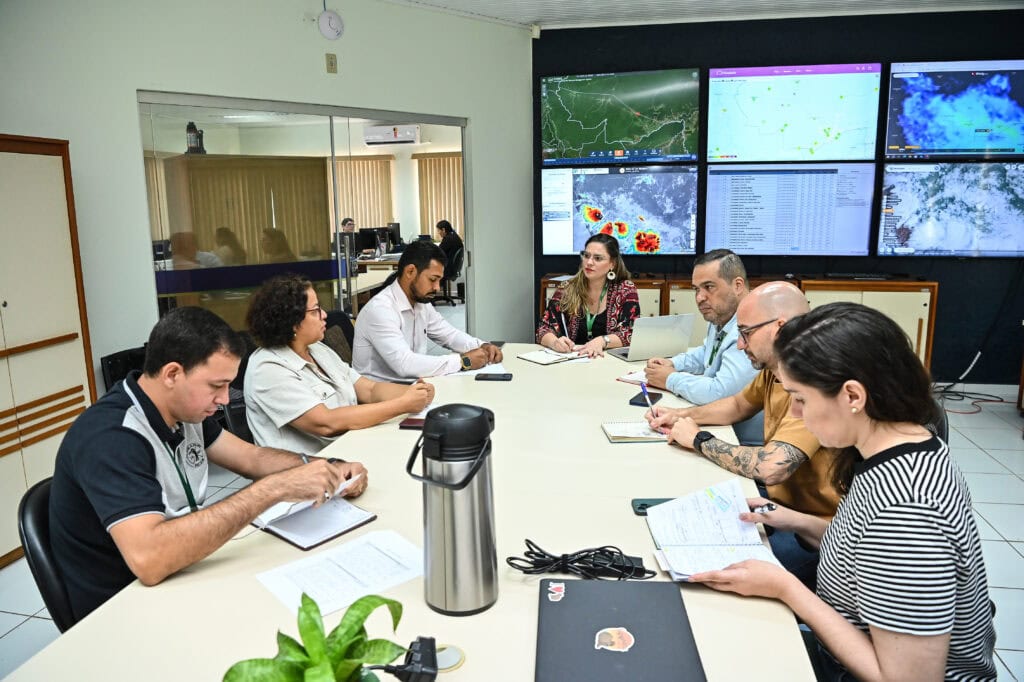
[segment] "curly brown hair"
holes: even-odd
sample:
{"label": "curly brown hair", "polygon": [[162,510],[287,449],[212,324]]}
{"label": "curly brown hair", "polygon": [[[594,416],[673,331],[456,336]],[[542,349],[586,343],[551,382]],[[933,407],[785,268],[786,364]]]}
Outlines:
{"label": "curly brown hair", "polygon": [[312,286],[311,281],[299,275],[289,273],[276,276],[264,282],[253,296],[246,318],[248,328],[260,345],[264,348],[286,346],[295,336],[294,328],[305,319],[307,308],[307,292]]}

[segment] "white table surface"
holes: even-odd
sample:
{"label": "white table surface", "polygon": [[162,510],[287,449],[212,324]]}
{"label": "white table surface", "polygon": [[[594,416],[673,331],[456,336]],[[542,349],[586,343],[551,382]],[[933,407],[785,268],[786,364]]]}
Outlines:
{"label": "white table surface", "polygon": [[[654,569],[653,546],[645,520],[630,511],[631,497],[676,497],[726,479],[732,475],[688,451],[662,444],[609,444],[601,429],[600,422],[641,419],[644,409],[626,404],[639,388],[613,379],[640,366],[609,357],[590,362],[541,366],[516,359],[515,355],[538,346],[508,343],[503,364],[515,376],[511,382],[480,382],[458,375],[431,380],[437,388],[434,406],[462,401],[495,411],[492,460],[500,584],[498,603],[486,611],[471,617],[447,617],[431,611],[424,602],[422,578],[410,581],[384,594],[403,603],[405,614],[395,635],[382,609],[367,622],[371,637],[385,637],[407,646],[419,634],[459,646],[468,654],[464,666],[438,679],[525,682],[533,679],[539,576],[526,576],[506,566],[505,557],[523,553],[525,537],[554,554],[613,543]],[[235,661],[275,655],[277,629],[297,638],[295,615],[256,580],[256,574],[309,555],[268,534],[257,532],[231,542],[209,557],[152,588],[133,583],[22,666],[8,679],[17,680],[212,680],[219,679]],[[813,680],[793,614],[779,602],[714,592],[703,586],[683,584],[681,589],[708,680]],[[379,515],[377,521],[311,551],[323,551],[370,530],[392,529],[422,547],[422,487],[405,473],[405,465],[419,432],[398,429],[396,419],[376,427],[344,435],[323,453],[367,464],[370,486],[357,503]],[[324,616],[328,631],[339,622],[343,610]],[[660,405],[678,406],[686,403],[667,393]],[[743,479],[744,490],[754,495],[753,482]]]}

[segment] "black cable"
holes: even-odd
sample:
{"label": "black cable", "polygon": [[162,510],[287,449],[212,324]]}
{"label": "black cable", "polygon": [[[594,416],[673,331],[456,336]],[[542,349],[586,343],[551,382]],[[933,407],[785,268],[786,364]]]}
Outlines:
{"label": "black cable", "polygon": [[554,555],[545,551],[529,539],[525,539],[527,550],[524,557],[507,557],[506,561],[509,566],[530,575],[549,573],[569,573],[587,579],[611,579],[620,580],[633,579],[644,580],[654,577],[655,572],[645,568],[640,558],[625,555],[619,548],[612,546],[605,546],[580,550],[570,554]]}

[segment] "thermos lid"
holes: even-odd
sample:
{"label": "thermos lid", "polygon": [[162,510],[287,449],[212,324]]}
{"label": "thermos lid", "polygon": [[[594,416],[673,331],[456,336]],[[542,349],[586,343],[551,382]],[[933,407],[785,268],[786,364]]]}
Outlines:
{"label": "thermos lid", "polygon": [[494,415],[491,410],[477,406],[465,404],[450,404],[431,409],[426,416],[423,428],[423,453],[426,458],[444,461],[459,461],[476,459],[494,428]]}

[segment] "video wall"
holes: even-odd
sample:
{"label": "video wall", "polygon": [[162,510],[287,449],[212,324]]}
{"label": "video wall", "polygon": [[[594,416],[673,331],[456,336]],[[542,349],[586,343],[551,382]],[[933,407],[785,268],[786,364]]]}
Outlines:
{"label": "video wall", "polygon": [[649,256],[690,254],[725,247],[743,255],[1024,257],[1024,59],[1012,60],[849,63],[742,67],[683,68],[617,73],[548,76],[539,78],[541,227],[543,256],[576,254],[591,235],[602,232],[618,238],[623,253]]}

